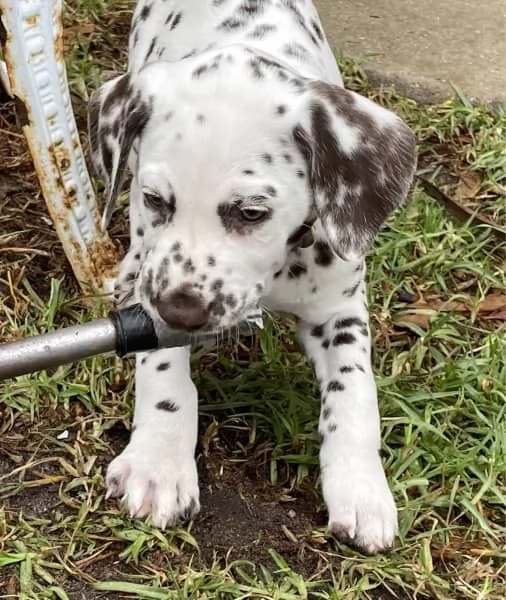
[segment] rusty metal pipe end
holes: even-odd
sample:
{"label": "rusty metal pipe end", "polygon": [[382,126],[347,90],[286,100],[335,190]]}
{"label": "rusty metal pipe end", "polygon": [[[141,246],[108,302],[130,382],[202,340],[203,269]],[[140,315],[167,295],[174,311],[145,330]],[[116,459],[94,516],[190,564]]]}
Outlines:
{"label": "rusty metal pipe end", "polygon": [[23,129],[46,204],[56,230],[75,275],[85,293],[111,292],[119,259],[116,247],[100,226],[100,217],[82,149],[71,103],[63,54],[62,29],[62,0],[48,0],[40,3],[29,0],[0,0],[1,32],[0,36],[8,77],[3,74],[22,117]]}

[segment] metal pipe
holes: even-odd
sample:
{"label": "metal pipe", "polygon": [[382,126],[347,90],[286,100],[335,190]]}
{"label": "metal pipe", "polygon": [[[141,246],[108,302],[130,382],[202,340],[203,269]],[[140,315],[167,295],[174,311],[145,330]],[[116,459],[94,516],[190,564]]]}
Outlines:
{"label": "metal pipe", "polygon": [[[108,317],[85,324],[62,329],[23,340],[0,344],[0,381],[9,378],[70,363],[101,354],[114,352],[121,357],[138,352],[162,348],[180,347],[197,343],[204,343],[210,340],[216,341],[216,334],[204,334],[196,335],[166,328],[157,331],[150,317],[138,303],[129,307],[110,312]],[[244,334],[250,334],[254,329],[262,327],[261,311],[255,307],[237,329]]]}
{"label": "metal pipe", "polygon": [[0,380],[10,378],[40,370],[48,369],[94,356],[99,354],[113,352],[116,347],[116,329],[111,319],[105,318],[81,325],[66,328],[23,340],[0,344]]}

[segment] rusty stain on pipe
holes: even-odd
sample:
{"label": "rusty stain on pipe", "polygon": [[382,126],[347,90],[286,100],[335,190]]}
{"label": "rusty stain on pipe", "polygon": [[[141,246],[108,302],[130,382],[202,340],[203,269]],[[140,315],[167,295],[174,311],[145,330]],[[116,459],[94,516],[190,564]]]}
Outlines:
{"label": "rusty stain on pipe", "polygon": [[81,146],[69,95],[63,52],[62,0],[46,0],[38,2],[31,0],[0,0],[0,38],[12,93],[45,201],[56,230],[75,275],[85,293],[110,293],[119,260],[118,250],[105,231],[101,230],[99,212]]}

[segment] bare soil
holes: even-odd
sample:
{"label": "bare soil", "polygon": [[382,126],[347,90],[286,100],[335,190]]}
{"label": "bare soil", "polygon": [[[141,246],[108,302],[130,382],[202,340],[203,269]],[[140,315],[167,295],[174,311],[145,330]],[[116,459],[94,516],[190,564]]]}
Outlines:
{"label": "bare soil", "polygon": [[[236,559],[250,561],[254,566],[262,565],[276,569],[269,550],[277,551],[297,573],[308,577],[324,569],[324,563],[314,551],[315,541],[310,537],[315,526],[324,523],[325,515],[318,510],[319,501],[314,492],[301,490],[286,495],[286,489],[270,485],[263,464],[253,459],[237,464],[219,447],[227,445],[225,439],[223,444],[219,441],[205,457],[202,447],[198,452],[202,511],[193,524],[192,533],[199,545],[198,552],[189,546],[178,556],[170,557],[160,550],[155,551],[149,560],[164,570],[191,564],[195,568],[204,569],[217,562],[222,566]],[[17,475],[4,479],[2,498],[8,517],[14,518],[22,512],[26,517],[50,520],[55,519],[55,512],[69,515],[74,511],[62,502],[59,483],[23,487],[24,482],[53,477],[61,473],[56,456],[71,462],[71,458],[53,444],[50,437],[56,415],[49,412],[33,423],[22,417],[0,438],[0,477],[10,473],[15,469],[32,461],[47,458],[52,461],[26,470],[21,479]],[[86,575],[101,581],[123,579],[137,572],[135,566],[119,559],[118,555],[124,548],[119,542],[112,545],[104,556],[86,566]],[[71,599],[95,600],[101,598],[118,597],[115,593],[107,594],[93,590],[86,580],[61,572],[53,573],[59,585],[63,586]],[[128,441],[128,432],[122,427],[116,426],[107,433],[107,441],[114,452],[120,451]],[[17,589],[16,568],[7,568],[0,579]],[[72,419],[61,413],[58,428],[72,427]],[[97,465],[105,469],[112,455],[98,455]],[[116,500],[103,501],[103,508],[114,507]],[[322,551],[328,544],[323,542]]]}

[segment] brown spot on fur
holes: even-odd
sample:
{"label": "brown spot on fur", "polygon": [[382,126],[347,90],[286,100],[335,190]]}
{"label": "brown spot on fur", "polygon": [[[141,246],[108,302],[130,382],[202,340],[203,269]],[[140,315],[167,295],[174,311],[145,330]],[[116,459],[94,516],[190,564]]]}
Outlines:
{"label": "brown spot on fur", "polygon": [[[381,128],[372,116],[359,107],[351,93],[335,86],[321,82],[310,84],[315,98],[309,107],[311,125],[310,132],[299,125],[294,128],[293,135],[297,145],[307,164],[311,185],[317,193],[316,208],[327,232],[334,248],[344,258],[351,253],[365,253],[378,230],[392,210],[404,199],[412,178],[415,162],[415,152],[414,138],[410,130],[400,122]],[[332,122],[331,109],[335,110],[350,126],[358,129],[362,138],[351,156],[344,151]]]}

